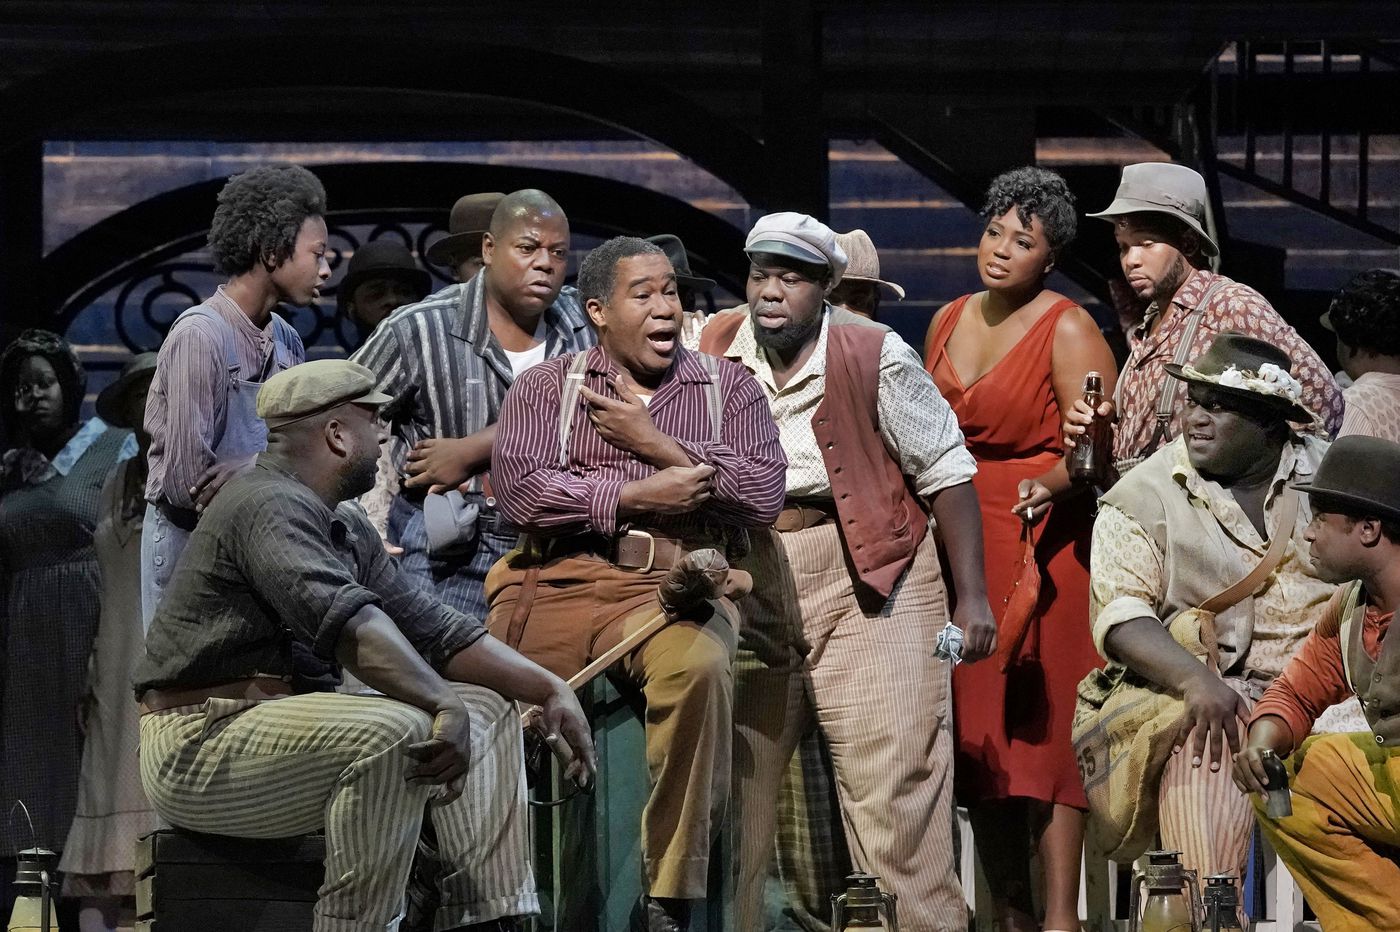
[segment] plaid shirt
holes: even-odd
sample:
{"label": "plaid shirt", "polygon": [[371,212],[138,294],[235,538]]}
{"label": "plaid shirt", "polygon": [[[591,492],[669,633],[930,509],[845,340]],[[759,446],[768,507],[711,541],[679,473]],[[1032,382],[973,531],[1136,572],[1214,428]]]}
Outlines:
{"label": "plaid shirt", "polygon": [[1320,424],[1309,426],[1325,438],[1335,435],[1342,421],[1343,397],[1329,370],[1312,348],[1254,289],[1205,270],[1194,271],[1174,296],[1157,331],[1149,335],[1150,325],[1159,312],[1153,304],[1142,323],[1128,334],[1131,351],[1118,383],[1118,420],[1113,448],[1116,461],[1140,458],[1155,433],[1158,398],[1164,383],[1172,385],[1173,400],[1168,439],[1179,437],[1187,384],[1171,378],[1163,367],[1174,359],[1187,327],[1188,318],[1214,281],[1221,281],[1204,311],[1185,360],[1190,362],[1201,356],[1219,333],[1236,332],[1264,340],[1283,350],[1292,362],[1292,373],[1302,385],[1301,404],[1319,418]]}

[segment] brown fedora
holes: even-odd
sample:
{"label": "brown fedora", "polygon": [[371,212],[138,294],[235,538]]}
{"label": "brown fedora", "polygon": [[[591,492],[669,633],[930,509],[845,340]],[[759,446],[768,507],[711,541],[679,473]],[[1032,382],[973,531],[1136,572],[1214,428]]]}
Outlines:
{"label": "brown fedora", "polygon": [[1226,332],[1216,336],[1205,352],[1191,363],[1184,365],[1169,363],[1164,366],[1169,375],[1180,380],[1208,385],[1219,391],[1265,403],[1277,409],[1287,420],[1310,425],[1316,419],[1301,403],[1301,385],[1290,375],[1291,361],[1285,352],[1272,344],[1240,333]]}
{"label": "brown fedora", "polygon": [[677,285],[691,288],[701,292],[708,292],[713,290],[717,284],[715,280],[695,275],[691,269],[687,250],[679,237],[672,234],[657,234],[646,239],[661,248],[675,269]]}
{"label": "brown fedora", "polygon": [[480,252],[482,237],[489,227],[491,218],[496,208],[506,195],[500,192],[469,194],[458,199],[451,209],[449,220],[449,233],[429,246],[424,255],[427,261],[439,266],[452,267],[464,256]]}
{"label": "brown fedora", "polygon": [[870,236],[863,229],[855,229],[845,233],[837,233],[837,244],[847,253],[848,264],[841,282],[860,281],[867,282],[883,286],[891,292],[897,300],[904,300],[906,292],[902,286],[881,278],[878,252]]}
{"label": "brown fedora", "polygon": [[[1349,511],[1370,513],[1385,519],[1400,521],[1400,484],[1395,480],[1400,474],[1400,445],[1380,438],[1361,435],[1348,435],[1337,439],[1327,450],[1310,482],[1292,484],[1293,488],[1312,497],[1346,506]],[[1312,510],[1320,510],[1316,503]]]}

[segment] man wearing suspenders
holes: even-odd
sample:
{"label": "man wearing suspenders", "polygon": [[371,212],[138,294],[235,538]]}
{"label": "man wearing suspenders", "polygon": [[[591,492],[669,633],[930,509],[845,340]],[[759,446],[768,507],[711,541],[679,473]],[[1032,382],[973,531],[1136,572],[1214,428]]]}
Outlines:
{"label": "man wearing suspenders", "polygon": [[[1294,486],[1308,495],[1314,516],[1305,534],[1319,576],[1334,582],[1353,581],[1339,589],[1302,647],[1254,708],[1246,746],[1234,759],[1234,780],[1242,791],[1262,793],[1269,781],[1264,762],[1268,754],[1288,759],[1287,772],[1292,794],[1290,815],[1274,818],[1266,814],[1262,797],[1254,799],[1262,832],[1296,878],[1324,928],[1338,932],[1400,928],[1400,860],[1400,822],[1400,645],[1387,636],[1400,596],[1400,445],[1376,437],[1342,437],[1328,450],[1311,482]],[[1322,711],[1354,694],[1360,698],[1369,732],[1307,736]]]}
{"label": "man wearing suspenders", "polygon": [[[505,517],[526,532],[528,544],[499,561],[485,579],[491,633],[547,669],[566,678],[662,613],[657,586],[689,552],[708,547],[722,550],[747,528],[770,524],[781,508],[786,460],[762,390],[743,368],[681,347],[681,313],[674,270],[659,246],[633,237],[618,237],[592,251],[581,266],[577,289],[600,340],[596,348],[539,364],[517,377],[501,408],[492,463],[496,498]],[[732,603],[723,598],[703,602],[667,625],[623,660],[624,673],[639,687],[647,705],[646,744],[652,791],[643,816],[642,836],[647,896],[636,918],[648,930],[686,929],[691,901],[706,897],[711,839],[727,805],[732,735],[733,660],[738,622]]]}
{"label": "man wearing suspenders", "polygon": [[300,166],[261,167],[233,177],[220,192],[208,240],[216,269],[231,276],[209,299],[177,317],[162,345],[147,402],[145,426],[151,437],[146,515],[142,543],[142,605],[145,626],[149,624],[200,513],[229,479],[251,468],[255,455],[266,447],[266,426],[254,409],[258,388],[271,376],[305,360],[305,351],[297,331],[272,309],[280,302],[306,306],[319,297],[319,288],[329,277],[325,191],[318,179]]}
{"label": "man wearing suspenders", "polygon": [[[1218,334],[1234,331],[1274,344],[1289,357],[1302,388],[1301,405],[1318,415],[1318,423],[1303,426],[1325,438],[1336,434],[1342,415],[1342,396],[1328,368],[1308,344],[1255,289],[1209,270],[1209,261],[1221,251],[1205,229],[1207,193],[1204,177],[1186,166],[1167,163],[1145,163],[1126,166],[1114,201],[1102,212],[1087,215],[1113,224],[1123,275],[1138,301],[1149,302],[1143,321],[1128,333],[1130,352],[1117,383],[1115,402],[1102,404],[1100,414],[1117,414],[1113,456],[1120,476],[1181,433],[1186,389],[1166,374],[1166,364],[1182,365],[1201,355]],[[1069,442],[1082,433],[1090,419],[1089,407],[1081,399],[1065,418]]]}

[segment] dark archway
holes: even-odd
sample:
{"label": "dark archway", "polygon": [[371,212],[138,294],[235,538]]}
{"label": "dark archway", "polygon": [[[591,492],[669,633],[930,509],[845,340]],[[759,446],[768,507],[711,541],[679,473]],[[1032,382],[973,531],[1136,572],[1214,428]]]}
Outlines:
{"label": "dark archway", "polygon": [[[602,236],[677,232],[684,238],[698,272],[713,277],[730,290],[741,293],[748,264],[742,251],[743,233],[725,221],[677,199],[619,181],[567,172],[467,163],[407,162],[312,166],[325,185],[332,219],[343,224],[395,216],[408,219],[445,216],[449,205],[464,192],[538,187],[549,192],[562,204],[576,230]],[[52,308],[53,317],[41,324],[62,332],[95,297],[158,264],[202,246],[222,178],[182,188],[151,198],[96,224],[56,249],[42,261],[37,283],[39,307]]]}
{"label": "dark archway", "polygon": [[[553,52],[461,40],[417,38],[411,43],[387,43],[368,36],[310,35],[243,36],[101,53],[63,62],[63,66],[11,88],[0,102],[0,125],[6,126],[0,154],[25,141],[45,139],[55,125],[127,104],[182,95],[261,90],[277,91],[293,102],[299,91],[388,88],[439,95],[470,95],[522,101],[568,113],[654,141],[689,158],[739,191],[749,202],[761,201],[764,191],[763,147],[756,139],[662,82]],[[414,137],[412,126],[360,126],[360,137],[341,126],[340,139]],[[258,126],[252,122],[240,131],[241,138],[258,139]],[[307,119],[308,135],[315,138],[318,129],[313,108]],[[149,138],[150,129],[133,126],[132,133]]]}

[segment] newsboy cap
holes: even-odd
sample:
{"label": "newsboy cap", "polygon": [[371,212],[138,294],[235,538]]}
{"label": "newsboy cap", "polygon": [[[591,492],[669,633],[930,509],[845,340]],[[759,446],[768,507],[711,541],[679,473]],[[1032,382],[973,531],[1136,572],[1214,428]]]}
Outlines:
{"label": "newsboy cap", "polygon": [[376,391],[376,375],[365,366],[347,360],[323,359],[300,364],[278,373],[267,380],[258,392],[256,406],[257,414],[265,420],[270,431],[278,429],[348,403],[380,405],[392,401],[392,396]]}
{"label": "newsboy cap", "polygon": [[746,238],[745,253],[751,256],[757,253],[773,254],[809,264],[827,266],[832,272],[831,285],[839,282],[847,266],[848,258],[837,242],[835,232],[811,216],[794,212],[781,212],[763,216],[755,224]]}

